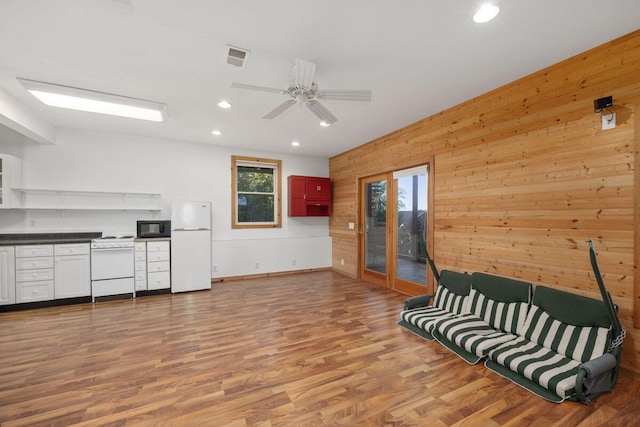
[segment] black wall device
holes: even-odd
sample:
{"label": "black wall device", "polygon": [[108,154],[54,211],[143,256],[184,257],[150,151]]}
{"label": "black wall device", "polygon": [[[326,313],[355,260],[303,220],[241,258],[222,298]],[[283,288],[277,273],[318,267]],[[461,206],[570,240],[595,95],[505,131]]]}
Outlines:
{"label": "black wall device", "polygon": [[604,98],[595,99],[594,102],[594,112],[599,114],[602,110],[603,109],[607,108],[612,106],[612,96],[602,97]]}

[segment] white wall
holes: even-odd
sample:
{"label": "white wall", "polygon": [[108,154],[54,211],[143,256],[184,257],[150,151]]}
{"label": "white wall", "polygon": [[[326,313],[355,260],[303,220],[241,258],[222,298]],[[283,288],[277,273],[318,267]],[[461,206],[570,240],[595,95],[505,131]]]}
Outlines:
{"label": "white wall", "polygon": [[[316,176],[328,176],[328,159],[242,150],[176,141],[65,129],[58,129],[56,145],[20,144],[20,150],[15,143],[0,140],[0,152],[21,155],[23,159],[24,187],[30,188],[161,193],[161,213],[130,211],[107,211],[0,210],[0,233],[66,231],[98,231],[106,233],[135,233],[136,219],[169,219],[171,200],[209,200],[213,206],[213,221],[212,244],[214,277],[223,277],[326,267],[331,266],[331,241],[329,235],[328,218],[288,218],[287,213],[287,193],[286,176],[294,174]],[[231,155],[255,156],[282,160],[283,192],[283,220],[281,229],[231,230]]]}

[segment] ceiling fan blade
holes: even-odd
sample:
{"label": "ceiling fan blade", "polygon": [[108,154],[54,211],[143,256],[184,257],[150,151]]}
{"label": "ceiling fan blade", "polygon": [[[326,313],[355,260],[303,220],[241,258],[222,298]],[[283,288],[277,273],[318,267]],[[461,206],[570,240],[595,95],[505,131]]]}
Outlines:
{"label": "ceiling fan blade", "polygon": [[244,89],[258,91],[274,93],[283,94],[287,94],[289,93],[285,90],[274,88],[260,86],[244,84],[240,83],[231,83],[231,87],[234,88]]}
{"label": "ceiling fan blade", "polygon": [[372,100],[371,99],[372,94],[370,90],[324,90],[316,92],[316,97],[320,99],[335,100],[360,101],[368,102]]}
{"label": "ceiling fan blade", "polygon": [[313,112],[320,120],[328,125],[335,123],[338,119],[327,109],[319,102],[314,100],[312,100],[306,103],[307,108]]}
{"label": "ceiling fan blade", "polygon": [[297,87],[306,89],[310,89],[313,85],[316,68],[316,64],[302,59],[295,59],[294,71],[295,79],[295,83]]}
{"label": "ceiling fan blade", "polygon": [[276,117],[282,113],[287,110],[292,106],[296,104],[295,100],[291,99],[286,101],[278,106],[274,109],[261,118],[266,119],[272,119]]}

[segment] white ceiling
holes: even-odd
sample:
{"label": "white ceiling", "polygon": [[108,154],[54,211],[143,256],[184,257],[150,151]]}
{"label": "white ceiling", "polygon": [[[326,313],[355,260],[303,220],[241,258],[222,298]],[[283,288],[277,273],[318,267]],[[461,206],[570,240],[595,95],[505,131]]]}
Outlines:
{"label": "white ceiling", "polygon": [[[323,0],[0,0],[0,88],[28,107],[36,115],[56,126],[113,132],[260,150],[327,157],[333,156],[574,55],[640,28],[640,0],[502,0],[502,12],[492,23],[476,24],[471,19],[479,0]],[[163,124],[51,108],[39,103],[18,84],[16,76],[167,103],[169,116]],[[374,95],[371,103],[321,101],[340,120],[330,128],[321,128],[312,112],[296,106],[272,121],[260,118],[287,98],[281,95],[230,88],[231,81],[285,89],[291,79],[294,58],[301,58],[317,63],[316,81],[321,89],[370,89]],[[245,68],[236,68],[223,63],[227,43],[252,51]],[[224,98],[234,107],[223,111],[215,105]],[[224,134],[217,138],[209,132],[219,128]],[[294,139],[302,144],[296,149],[289,145]]]}

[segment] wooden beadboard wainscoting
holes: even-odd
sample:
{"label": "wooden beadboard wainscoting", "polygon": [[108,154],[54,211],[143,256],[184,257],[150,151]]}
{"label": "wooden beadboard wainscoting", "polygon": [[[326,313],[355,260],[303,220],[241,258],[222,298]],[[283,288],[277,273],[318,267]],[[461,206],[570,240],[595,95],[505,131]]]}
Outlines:
{"label": "wooden beadboard wainscoting", "polygon": [[[640,120],[635,113],[640,111],[640,30],[628,35],[547,68],[330,159],[330,174],[333,185],[333,215],[330,221],[333,269],[352,276],[358,276],[358,187],[360,178],[422,164],[434,158],[431,175],[435,185],[434,210],[433,256],[438,268],[469,272],[480,271],[516,278],[596,298],[600,297],[589,259],[587,239],[594,239],[601,271],[628,333],[623,352],[623,366],[640,374],[640,298],[640,272],[634,266],[640,265],[640,171],[633,173],[640,158]],[[613,95],[613,110],[617,116],[617,128],[605,131],[601,130],[601,116],[594,113],[593,99]],[[356,230],[348,229],[348,222],[356,222]]]}

